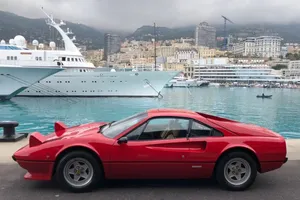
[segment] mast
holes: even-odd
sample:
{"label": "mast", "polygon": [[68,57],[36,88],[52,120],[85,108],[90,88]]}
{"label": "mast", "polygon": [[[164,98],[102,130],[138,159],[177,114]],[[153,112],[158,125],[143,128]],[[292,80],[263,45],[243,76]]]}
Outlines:
{"label": "mast", "polygon": [[156,23],[154,23],[154,57],[155,61],[154,61],[155,63],[154,68],[156,72],[156,67],[157,63],[156,58]]}
{"label": "mast", "polygon": [[67,51],[73,52],[79,54],[77,55],[81,55],[80,51],[78,49],[69,37],[60,27],[61,25],[65,25],[66,24],[62,21],[58,24],[55,22],[53,17],[49,15],[44,11],[43,6],[41,9],[45,15],[46,15],[48,19],[46,21],[47,25],[48,25],[56,29],[60,34],[64,43],[65,49]]}

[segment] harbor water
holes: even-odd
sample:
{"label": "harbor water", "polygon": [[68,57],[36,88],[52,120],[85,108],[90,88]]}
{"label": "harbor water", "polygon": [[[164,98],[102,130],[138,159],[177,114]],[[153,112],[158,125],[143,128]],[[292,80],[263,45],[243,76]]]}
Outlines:
{"label": "harbor water", "polygon": [[[18,121],[20,125],[16,128],[18,132],[31,132],[38,131],[44,134],[52,132],[55,121],[61,121],[70,126],[97,121],[111,121],[118,120],[133,114],[154,108],[181,108],[188,109],[220,116],[243,122],[259,125],[270,129],[279,133],[287,138],[300,138],[300,91],[287,89],[238,88],[224,88],[206,87],[189,89],[183,88],[176,88],[164,89],[162,93],[163,98],[63,98],[33,98],[17,97],[5,102],[0,102],[0,121],[5,121],[9,120]],[[263,93],[266,95],[273,95],[272,99],[266,99],[256,98],[256,95],[260,95]]]}

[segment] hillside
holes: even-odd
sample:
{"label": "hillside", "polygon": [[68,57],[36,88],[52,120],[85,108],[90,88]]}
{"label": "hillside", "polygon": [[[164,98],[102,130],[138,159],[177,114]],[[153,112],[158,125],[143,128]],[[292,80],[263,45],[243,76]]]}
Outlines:
{"label": "hillside", "polygon": [[[50,31],[49,26],[45,24],[45,19],[31,19],[23,17],[7,12],[0,11],[0,40],[3,39],[7,41],[12,38],[19,34],[24,36],[28,42],[32,42],[35,38],[40,42],[46,43],[48,44],[51,39],[57,42],[56,38],[60,37],[58,32],[52,28],[52,31]],[[90,49],[94,49],[103,47],[104,42],[104,31],[102,32],[93,28],[89,27],[85,25],[72,23],[70,22],[66,22],[66,26],[62,27],[63,29],[70,28],[76,36],[76,40],[75,42],[81,45],[86,45]]]}
{"label": "hillside", "polygon": [[[51,41],[55,41],[59,46],[59,34],[53,28],[50,30],[48,24],[47,26],[44,19],[31,19],[19,16],[12,13],[0,11],[0,40],[3,39],[7,41],[17,35],[23,35],[29,43],[36,39],[40,42],[48,44]],[[78,24],[70,22],[66,22],[67,26],[61,27],[66,29],[67,27],[71,29],[76,36],[76,42],[80,45],[86,45],[88,49],[96,49],[103,48],[104,42],[104,32],[113,32],[121,35],[121,38],[150,41],[153,37],[154,30],[152,26],[143,26],[139,28],[131,34],[129,34],[105,30],[99,30],[82,24]],[[248,25],[228,24],[228,32],[232,35],[236,37],[256,36],[263,35],[268,35],[276,33],[280,36],[284,38],[284,42],[293,42],[300,43],[300,24],[254,24]],[[166,40],[184,38],[193,38],[194,36],[195,24],[190,26],[174,28],[161,27],[157,27],[158,40]],[[217,30],[217,37],[223,37],[223,24],[218,25],[214,25]]]}
{"label": "hillside", "polygon": [[[300,24],[262,24],[238,25],[228,25],[228,33],[236,37],[256,36],[265,35],[278,35],[284,38],[284,42],[300,42],[300,34],[299,36],[300,28]],[[161,27],[157,27],[158,39],[163,40],[174,39],[183,37],[184,38],[190,37],[194,37],[195,26],[186,26],[188,27],[171,28]],[[138,28],[135,32],[127,37],[128,39],[145,40],[151,40],[153,37],[153,26],[143,26]],[[222,37],[224,34],[223,25],[214,25],[217,30],[217,37]]]}

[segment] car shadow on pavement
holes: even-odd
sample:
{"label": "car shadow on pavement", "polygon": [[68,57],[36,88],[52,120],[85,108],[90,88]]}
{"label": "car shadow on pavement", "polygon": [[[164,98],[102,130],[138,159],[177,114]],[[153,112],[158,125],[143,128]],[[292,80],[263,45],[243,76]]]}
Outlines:
{"label": "car shadow on pavement", "polygon": [[[109,180],[105,181],[103,185],[96,188],[96,191],[101,191],[125,189],[138,189],[136,188],[145,189],[157,189],[161,188],[168,189],[189,189],[212,190],[219,190],[221,189],[218,185],[215,180],[211,179],[202,179],[200,180]],[[276,186],[276,182],[270,182],[271,176],[262,175],[258,175],[258,176],[254,184],[247,191],[254,190],[264,190],[268,189],[272,190],[272,186]],[[49,182],[37,181],[31,183],[29,187],[31,189],[54,190],[60,190],[57,182],[54,180]]]}

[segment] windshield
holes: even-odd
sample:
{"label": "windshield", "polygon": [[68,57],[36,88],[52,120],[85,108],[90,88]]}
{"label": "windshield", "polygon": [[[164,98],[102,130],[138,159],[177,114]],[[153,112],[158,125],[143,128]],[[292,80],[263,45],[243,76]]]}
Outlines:
{"label": "windshield", "polygon": [[147,117],[147,113],[140,113],[129,117],[116,122],[114,122],[103,127],[102,131],[101,131],[103,135],[110,138],[114,138],[115,137],[132,126],[138,123]]}

